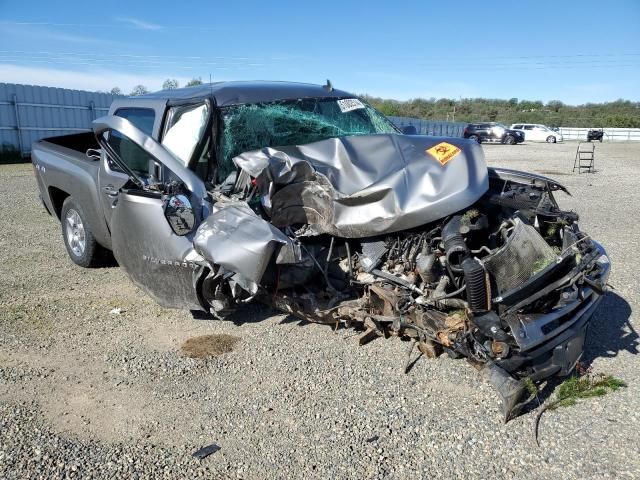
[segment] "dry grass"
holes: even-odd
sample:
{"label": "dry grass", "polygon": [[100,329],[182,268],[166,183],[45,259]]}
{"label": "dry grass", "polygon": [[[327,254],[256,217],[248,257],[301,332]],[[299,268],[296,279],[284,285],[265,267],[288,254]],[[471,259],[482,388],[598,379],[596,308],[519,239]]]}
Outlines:
{"label": "dry grass", "polygon": [[558,389],[555,400],[543,406],[537,415],[534,424],[534,436],[537,446],[540,447],[539,438],[539,428],[540,420],[545,411],[550,410],[554,410],[560,407],[571,406],[576,405],[579,401],[584,399],[603,396],[612,391],[615,391],[627,386],[625,382],[609,375],[601,374],[591,374],[588,369],[582,376],[578,375],[572,375],[562,383]]}
{"label": "dry grass", "polygon": [[187,339],[183,344],[181,348],[185,355],[191,358],[205,358],[218,356],[232,351],[236,343],[240,341],[240,337],[224,334],[218,334],[214,335],[204,335]]}

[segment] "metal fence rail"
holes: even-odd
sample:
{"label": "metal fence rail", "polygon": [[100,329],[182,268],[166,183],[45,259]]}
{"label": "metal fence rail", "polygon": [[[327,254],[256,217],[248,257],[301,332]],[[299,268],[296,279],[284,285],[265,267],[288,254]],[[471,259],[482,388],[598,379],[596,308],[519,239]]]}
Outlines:
{"label": "metal fence rail", "polygon": [[[433,121],[407,117],[387,116],[397,127],[402,128],[406,126],[414,126],[419,134],[426,135],[462,137],[464,128],[468,124],[457,122]],[[604,142],[617,141],[640,141],[640,128],[604,128]],[[560,132],[563,136],[565,140],[585,141],[590,128],[561,127]]]}
{"label": "metal fence rail", "polygon": [[[616,141],[640,141],[640,128],[604,128],[604,135],[603,142]],[[565,140],[578,140],[582,141],[586,140],[588,132],[591,128],[581,128],[561,127],[560,132],[563,136]]]}
{"label": "metal fence rail", "polygon": [[89,129],[93,120],[107,113],[114,96],[110,94],[57,88],[15,84],[0,83],[0,151],[14,151],[22,155],[29,155],[32,143],[45,137],[68,134]]}
{"label": "metal fence rail", "polygon": [[416,129],[418,134],[425,135],[459,137],[463,137],[463,129],[468,124],[459,122],[433,121],[407,117],[387,116],[397,127],[402,128],[406,126],[414,126]]}

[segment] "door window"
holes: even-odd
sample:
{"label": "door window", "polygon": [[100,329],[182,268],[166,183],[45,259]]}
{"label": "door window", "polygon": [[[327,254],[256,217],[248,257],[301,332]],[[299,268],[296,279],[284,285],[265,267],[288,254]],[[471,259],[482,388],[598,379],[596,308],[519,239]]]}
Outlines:
{"label": "door window", "polygon": [[147,135],[152,136],[155,118],[155,114],[154,110],[146,108],[121,108],[115,112],[115,115],[128,120],[137,128]]}
{"label": "door window", "polygon": [[[149,172],[149,163],[150,157],[144,150],[127,138],[123,136],[117,131],[111,131],[109,135],[109,144],[122,161],[132,170],[137,174],[147,176]],[[155,113],[152,109],[134,108],[124,108],[116,111],[114,115],[127,119],[136,127],[144,133],[150,136],[152,135],[155,118]],[[122,171],[109,157],[108,160],[109,168],[116,171]]]}
{"label": "door window", "polygon": [[[143,149],[126,137],[122,136],[118,131],[111,131],[109,135],[109,144],[121,160],[135,173],[146,178],[149,174],[149,160],[152,158]],[[122,171],[108,156],[109,166],[112,170]]]}
{"label": "door window", "polygon": [[524,128],[524,130],[533,130],[533,126],[531,125],[525,125]]}
{"label": "door window", "polygon": [[[94,122],[94,131],[98,141],[108,157],[121,167],[137,188],[147,191],[159,191],[162,186],[175,180],[182,184],[196,198],[205,198],[207,194],[204,182],[190,169],[185,166],[177,157],[153,138],[114,115],[105,117]],[[125,148],[129,156],[128,161],[124,161]]]}
{"label": "door window", "polygon": [[521,130],[523,127],[523,125],[514,125],[513,129]]}

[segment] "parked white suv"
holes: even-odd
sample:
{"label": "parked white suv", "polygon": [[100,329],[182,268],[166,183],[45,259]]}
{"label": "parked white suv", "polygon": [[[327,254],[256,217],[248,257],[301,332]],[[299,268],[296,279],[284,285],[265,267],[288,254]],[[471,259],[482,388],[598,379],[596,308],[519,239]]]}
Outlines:
{"label": "parked white suv", "polygon": [[559,132],[555,131],[544,125],[538,124],[532,124],[518,123],[510,125],[512,130],[520,131],[524,133],[525,141],[535,141],[551,143],[562,142],[564,137]]}

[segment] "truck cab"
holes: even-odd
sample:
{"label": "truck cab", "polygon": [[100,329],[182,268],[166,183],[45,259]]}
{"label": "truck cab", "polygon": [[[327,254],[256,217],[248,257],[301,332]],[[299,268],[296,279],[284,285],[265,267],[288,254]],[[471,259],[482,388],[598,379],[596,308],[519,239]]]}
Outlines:
{"label": "truck cab", "polygon": [[[194,288],[206,275],[205,261],[192,250],[197,225],[211,212],[211,193],[224,194],[234,186],[237,170],[230,159],[241,151],[290,142],[286,132],[277,132],[268,138],[263,134],[254,139],[245,132],[255,133],[259,128],[250,127],[235,113],[246,106],[284,105],[301,112],[323,109],[325,117],[337,114],[350,117],[354,133],[399,133],[393,124],[371,107],[347,92],[317,85],[282,82],[221,82],[114,100],[107,116],[94,121],[94,131],[72,136],[47,139],[35,144],[33,154],[34,169],[45,208],[61,220],[65,245],[70,258],[81,267],[101,265],[107,251],[112,251],[116,259],[132,280],[163,306],[207,310],[207,303],[199,296],[200,288]],[[331,136],[325,131],[309,132],[306,138],[312,141]],[[231,141],[232,132],[243,132]]]}

